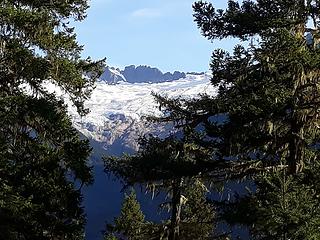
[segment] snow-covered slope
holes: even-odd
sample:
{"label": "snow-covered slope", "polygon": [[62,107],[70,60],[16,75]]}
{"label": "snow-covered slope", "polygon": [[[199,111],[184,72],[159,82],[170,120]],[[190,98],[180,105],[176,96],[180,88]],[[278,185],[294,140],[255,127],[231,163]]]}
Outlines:
{"label": "snow-covered slope", "polygon": [[172,97],[178,97],[191,98],[196,97],[201,93],[215,94],[215,90],[210,83],[210,76],[206,74],[198,75],[194,75],[188,74],[185,78],[170,82],[154,83],[135,83],[121,82],[115,85],[109,85],[102,81],[98,82],[95,89],[92,93],[91,98],[85,103],[86,107],[90,109],[90,113],[82,118],[77,113],[75,108],[67,101],[69,108],[68,109],[74,125],[82,134],[91,139],[98,145],[111,153],[115,153],[115,148],[118,154],[129,149],[137,150],[137,139],[147,133],[166,134],[173,128],[169,125],[153,125],[140,119],[145,116],[154,115],[159,116],[161,113],[156,103],[151,95],[151,92],[158,93]]}

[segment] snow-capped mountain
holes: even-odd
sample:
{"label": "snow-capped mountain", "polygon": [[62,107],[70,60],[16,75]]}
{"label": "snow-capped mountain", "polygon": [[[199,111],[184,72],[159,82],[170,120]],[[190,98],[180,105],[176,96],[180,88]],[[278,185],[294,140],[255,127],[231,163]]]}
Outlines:
{"label": "snow-capped mountain", "polygon": [[[161,137],[168,135],[174,128],[169,124],[159,124],[149,123],[145,120],[144,116],[159,116],[162,114],[151,93],[158,93],[173,98],[181,97],[186,98],[192,98],[197,97],[200,93],[215,94],[216,91],[210,83],[210,75],[205,74],[188,74],[183,78],[173,81],[154,83],[131,83],[124,81],[111,85],[102,80],[98,81],[90,99],[86,101],[85,106],[90,110],[89,114],[81,118],[69,100],[60,92],[55,91],[64,98],[68,106],[68,110],[74,125],[79,131],[83,135],[90,139],[96,151],[102,151],[111,154],[123,154],[121,153],[137,150],[138,146],[137,140],[143,135],[148,133],[155,134]],[[115,69],[108,69],[118,74],[120,73]],[[55,86],[47,86],[51,89],[55,89]]]}
{"label": "snow-capped mountain", "polygon": [[116,85],[109,85],[102,82],[98,82],[96,87],[92,94],[91,99],[86,102],[86,107],[90,108],[90,113],[81,119],[73,108],[69,109],[75,127],[83,134],[89,138],[99,142],[104,149],[114,152],[113,148],[117,148],[117,150],[137,149],[137,139],[141,136],[147,133],[160,134],[167,134],[172,130],[172,126],[159,124],[155,125],[147,122],[142,118],[149,115],[158,116],[162,114],[151,93],[159,93],[173,98],[178,97],[191,98],[196,97],[200,93],[214,94],[215,90],[210,83],[210,76],[206,74],[200,75],[188,75],[184,78],[175,81],[158,83],[134,83],[122,82]]}

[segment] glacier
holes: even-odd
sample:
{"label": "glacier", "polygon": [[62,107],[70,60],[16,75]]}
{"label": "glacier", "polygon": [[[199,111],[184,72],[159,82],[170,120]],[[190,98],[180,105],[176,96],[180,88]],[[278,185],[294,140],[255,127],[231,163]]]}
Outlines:
{"label": "glacier", "polygon": [[[163,138],[173,131],[173,126],[169,124],[158,124],[147,122],[145,117],[150,116],[160,116],[163,114],[160,110],[152,94],[153,93],[164,95],[170,98],[176,98],[180,97],[186,99],[198,98],[200,94],[216,95],[218,89],[213,87],[210,81],[211,75],[207,73],[195,74],[186,74],[185,77],[177,80],[164,82],[140,82],[132,83],[125,81],[121,81],[114,84],[110,84],[100,79],[96,83],[95,87],[89,99],[85,101],[85,105],[90,111],[86,116],[81,117],[66,94],[59,88],[51,83],[47,83],[46,87],[50,92],[54,92],[58,97],[63,99],[67,106],[69,115],[74,126],[83,136],[89,139],[96,155],[106,154],[113,155],[121,155],[126,152],[134,152],[139,148],[138,139],[145,134],[152,134]],[[115,71],[115,74],[122,78],[121,73]]]}
{"label": "glacier", "polygon": [[189,99],[198,97],[200,93],[212,95],[216,94],[217,89],[212,86],[210,82],[211,75],[205,73],[200,75],[194,74],[187,74],[185,78],[169,82],[151,83],[129,83],[123,81],[113,85],[107,84],[103,81],[98,81],[90,99],[85,102],[85,107],[91,111],[84,117],[79,116],[76,109],[67,98],[65,100],[68,106],[68,111],[75,128],[82,134],[94,142],[105,150],[112,149],[113,144],[117,143],[117,146],[122,145],[129,149],[137,150],[138,146],[137,141],[139,137],[147,133],[155,134],[159,135],[168,133],[173,126],[148,123],[144,117],[149,116],[161,116],[162,112],[160,111],[157,103],[151,93],[155,93],[173,98],[181,97]]}

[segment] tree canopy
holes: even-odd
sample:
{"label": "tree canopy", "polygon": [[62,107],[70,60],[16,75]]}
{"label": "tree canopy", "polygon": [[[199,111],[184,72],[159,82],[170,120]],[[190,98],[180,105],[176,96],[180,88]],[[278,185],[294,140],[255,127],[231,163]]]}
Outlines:
{"label": "tree canopy", "polygon": [[[155,95],[165,115],[157,121],[175,122],[177,128],[183,132],[183,138],[179,140],[181,145],[187,144],[200,151],[185,155],[181,156],[177,173],[167,162],[173,163],[172,159],[178,159],[175,151],[167,149],[164,155],[152,155],[164,146],[155,142],[153,138],[148,139],[151,147],[141,149],[142,153],[130,158],[130,162],[121,161],[111,167],[107,161],[107,168],[123,176],[142,176],[144,170],[152,176],[166,179],[169,173],[175,176],[194,176],[201,173],[201,178],[208,181],[225,183],[246,178],[256,187],[246,195],[242,196],[236,201],[219,203],[223,210],[222,217],[231,224],[235,223],[249,225],[252,239],[316,239],[319,234],[319,221],[317,217],[319,209],[317,168],[319,170],[319,123],[320,99],[318,79],[320,75],[319,66],[320,55],[319,38],[320,2],[311,0],[248,0],[241,2],[230,0],[225,10],[215,8],[212,3],[200,1],[194,4],[194,18],[203,35],[210,40],[230,38],[238,38],[242,44],[235,45],[233,54],[219,48],[213,52],[210,66],[212,73],[212,84],[219,89],[216,96],[202,95],[194,100],[172,99]],[[175,146],[175,137],[159,141],[169,146]],[[138,168],[123,168],[137,162],[144,163]],[[237,218],[238,212],[244,213],[251,218]],[[192,171],[188,171],[190,165],[189,156],[192,155]],[[170,166],[167,172],[163,166]]]}
{"label": "tree canopy", "polygon": [[102,62],[94,62],[89,59],[83,60],[80,55],[82,48],[77,42],[73,27],[69,24],[71,20],[82,21],[89,4],[85,0],[55,1],[3,0],[0,4],[0,181],[0,239],[83,239],[85,219],[82,207],[81,185],[92,183],[91,168],[88,164],[87,159],[90,153],[88,141],[80,139],[69,118],[64,103],[45,87],[50,82],[60,87],[69,95],[81,115],[87,112],[83,105],[84,100],[89,96]]}

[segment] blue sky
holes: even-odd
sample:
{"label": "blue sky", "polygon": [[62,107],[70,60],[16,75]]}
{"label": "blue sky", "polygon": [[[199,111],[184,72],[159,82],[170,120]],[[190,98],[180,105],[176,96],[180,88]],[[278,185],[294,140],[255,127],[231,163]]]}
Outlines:
{"label": "blue sky", "polygon": [[[98,59],[106,57],[108,65],[122,68],[127,65],[148,65],[157,67],[163,71],[172,71],[176,70],[185,71],[206,71],[209,67],[210,58],[212,51],[216,48],[222,48],[230,50],[235,43],[234,40],[229,39],[222,41],[216,41],[212,42],[202,37],[193,20],[192,13],[192,8],[193,0],[91,0],[87,20],[76,24],[76,30],[78,37],[78,41],[85,46],[83,56],[90,56],[94,59]],[[227,0],[215,0],[214,3],[217,8],[223,8],[226,4]]]}

